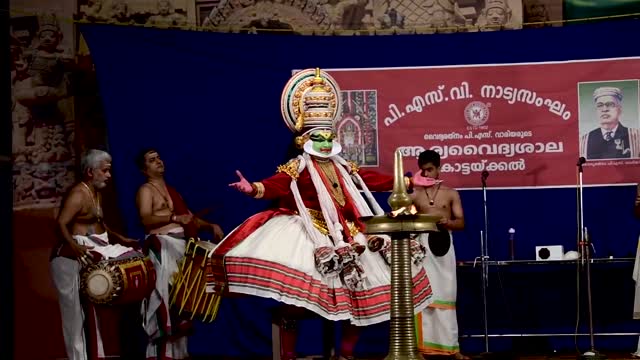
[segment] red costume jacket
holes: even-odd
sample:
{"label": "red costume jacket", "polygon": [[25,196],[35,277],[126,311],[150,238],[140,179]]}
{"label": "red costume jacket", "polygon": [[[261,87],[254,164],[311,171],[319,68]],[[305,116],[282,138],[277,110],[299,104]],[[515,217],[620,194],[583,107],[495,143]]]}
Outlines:
{"label": "red costume jacket", "polygon": [[[263,186],[264,191],[260,198],[272,200],[279,199],[279,207],[296,211],[298,211],[290,186],[292,180],[297,178],[297,185],[302,199],[305,206],[310,209],[321,211],[320,204],[315,187],[313,183],[309,171],[305,168],[298,176],[293,168],[298,165],[286,165],[283,167],[279,167],[279,172],[272,176],[261,181],[257,186]],[[358,172],[367,186],[372,191],[388,191],[392,190],[393,184],[393,177],[366,170],[354,170]],[[345,204],[342,206],[335,201],[334,202],[339,213],[348,220],[355,222],[360,216],[352,199],[346,190],[344,177],[338,176],[345,199]],[[329,192],[333,185],[324,175],[321,171],[317,171],[322,179],[325,186]],[[336,174],[340,174],[337,168],[335,170]]]}
{"label": "red costume jacket", "polygon": [[[276,174],[259,182],[253,183],[254,188],[253,197],[271,200],[279,200],[277,209],[270,209],[255,215],[248,219],[215,250],[215,255],[223,255],[238,244],[259,227],[265,223],[271,218],[278,215],[291,215],[297,213],[298,209],[290,187],[292,181],[297,181],[299,191],[304,204],[307,209],[321,211],[320,202],[309,172],[306,168],[298,175],[297,168],[297,161],[293,160],[285,165],[279,166]],[[380,174],[374,171],[359,169],[353,164],[350,173],[357,171],[370,191],[392,191],[394,180],[393,176]],[[360,215],[353,201],[345,187],[345,179],[339,176],[340,186],[343,190],[345,203],[342,207],[334,200],[343,228],[347,229],[345,222],[349,221],[355,223],[362,229],[359,219]],[[321,171],[318,171],[326,187],[330,189],[332,185],[326,178]],[[337,169],[335,174],[340,174]]]}

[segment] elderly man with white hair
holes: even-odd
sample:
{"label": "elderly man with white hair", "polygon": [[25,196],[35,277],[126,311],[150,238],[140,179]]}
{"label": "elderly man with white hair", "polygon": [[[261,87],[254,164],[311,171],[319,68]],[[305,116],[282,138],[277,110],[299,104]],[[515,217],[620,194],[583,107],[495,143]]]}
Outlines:
{"label": "elderly man with white hair", "polygon": [[596,114],[600,124],[600,127],[593,130],[586,134],[582,135],[580,142],[580,155],[590,160],[597,159],[612,159],[635,158],[640,157],[640,129],[634,128],[628,128],[621,124],[621,120],[623,105],[623,93],[620,88],[612,87],[601,87],[596,89],[593,94],[593,100],[595,104]]}
{"label": "elderly man with white hair", "polygon": [[61,236],[59,243],[53,250],[50,261],[50,269],[54,285],[57,290],[61,313],[64,339],[68,358],[72,360],[86,360],[90,357],[87,343],[95,344],[96,348],[90,350],[94,355],[104,359],[103,343],[98,328],[88,332],[94,339],[86,339],[84,331],[84,322],[87,315],[97,321],[95,312],[91,314],[84,314],[80,297],[80,271],[83,265],[91,261],[95,252],[105,259],[116,258],[135,251],[133,247],[137,246],[137,241],[126,238],[108,229],[103,220],[100,191],[106,187],[111,177],[111,156],[106,152],[99,150],[90,150],[81,160],[82,180],[71,189],[62,204],[58,219],[58,225]]}

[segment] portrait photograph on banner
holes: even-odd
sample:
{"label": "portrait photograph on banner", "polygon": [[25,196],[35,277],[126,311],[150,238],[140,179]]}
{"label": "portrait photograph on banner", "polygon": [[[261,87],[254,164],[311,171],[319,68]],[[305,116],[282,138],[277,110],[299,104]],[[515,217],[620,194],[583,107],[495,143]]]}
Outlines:
{"label": "portrait photograph on banner", "polygon": [[[640,158],[640,115],[638,109],[638,80],[624,80],[622,81],[610,81],[584,82],[578,83],[580,110],[579,124],[580,130],[580,156],[585,157],[587,161],[602,160],[613,160],[636,159]],[[595,162],[588,165],[597,166]]]}

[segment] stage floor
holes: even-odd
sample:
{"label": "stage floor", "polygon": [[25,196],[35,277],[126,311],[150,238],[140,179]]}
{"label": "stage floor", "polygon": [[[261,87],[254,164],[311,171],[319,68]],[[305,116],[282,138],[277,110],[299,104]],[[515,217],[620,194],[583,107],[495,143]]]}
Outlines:
{"label": "stage floor", "polygon": [[[552,356],[530,355],[521,355],[497,354],[489,359],[494,360],[560,360],[579,359],[575,354],[558,355]],[[607,353],[606,355],[608,360],[640,360],[631,356],[631,354],[617,353]],[[192,360],[249,360],[247,358],[225,357],[192,357]],[[322,357],[302,357],[297,360],[322,360]],[[356,360],[384,360],[384,356],[377,358],[356,358]],[[450,359],[447,357],[434,357],[425,358],[429,360],[439,360]],[[476,356],[472,354],[466,354],[475,360],[485,359],[480,356]],[[253,357],[251,360],[272,360],[270,357],[258,358]]]}

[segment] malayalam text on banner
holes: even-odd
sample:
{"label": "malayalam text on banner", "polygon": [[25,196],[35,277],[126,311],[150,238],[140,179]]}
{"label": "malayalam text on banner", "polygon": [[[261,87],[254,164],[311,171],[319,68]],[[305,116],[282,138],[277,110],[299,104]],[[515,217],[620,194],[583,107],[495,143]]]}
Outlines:
{"label": "malayalam text on banner", "polygon": [[393,152],[399,148],[404,155],[404,170],[417,172],[417,157],[422,150],[431,149],[440,153],[442,160],[441,172],[448,185],[462,189],[480,187],[480,175],[484,170],[490,173],[490,186],[511,188],[546,186],[570,186],[576,184],[577,161],[582,155],[587,160],[584,166],[584,181],[587,186],[640,182],[640,128],[639,95],[640,58],[541,63],[405,68],[359,69],[338,69],[328,70],[337,80],[343,92],[343,114],[337,125],[338,138],[343,147],[343,156],[363,166],[389,173],[393,170]]}

